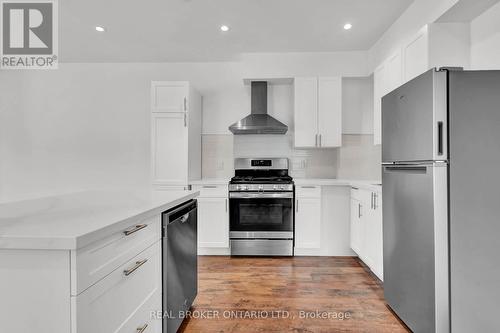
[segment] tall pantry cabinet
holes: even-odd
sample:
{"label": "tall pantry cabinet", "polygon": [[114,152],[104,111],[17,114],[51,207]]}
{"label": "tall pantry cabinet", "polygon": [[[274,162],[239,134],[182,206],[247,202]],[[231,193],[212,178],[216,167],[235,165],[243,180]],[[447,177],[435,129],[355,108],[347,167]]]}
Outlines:
{"label": "tall pantry cabinet", "polygon": [[153,188],[163,190],[177,189],[184,190],[188,189],[190,181],[201,179],[201,138],[202,116],[202,97],[187,81],[152,81],[151,86],[151,175]]}

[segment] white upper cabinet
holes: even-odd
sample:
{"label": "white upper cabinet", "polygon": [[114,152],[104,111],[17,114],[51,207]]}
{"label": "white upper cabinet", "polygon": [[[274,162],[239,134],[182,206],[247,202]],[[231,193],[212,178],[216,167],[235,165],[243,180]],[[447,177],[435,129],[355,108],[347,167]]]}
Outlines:
{"label": "white upper cabinet", "polygon": [[323,148],[340,147],[342,143],[342,82],[340,77],[323,78],[311,77],[294,79],[294,97],[295,147],[308,148]]}
{"label": "white upper cabinet", "polygon": [[190,180],[201,179],[201,173],[201,96],[186,82],[152,82],[151,91],[151,164],[152,183],[156,185],[184,187],[188,186]]}
{"label": "white upper cabinet", "polygon": [[151,97],[151,104],[152,112],[183,112],[187,111],[187,106],[188,102],[187,97],[187,93],[189,89],[189,83],[184,81],[156,81],[152,82]]}
{"label": "white upper cabinet", "polygon": [[294,120],[295,126],[295,147],[317,147],[318,121],[318,81],[316,77],[312,78],[295,78],[294,83],[294,97],[295,103],[294,112],[295,116]]}
{"label": "white upper cabinet", "polygon": [[177,185],[182,186],[187,184],[188,172],[187,164],[188,162],[188,129],[185,125],[185,117],[184,113],[153,113],[152,118],[152,166],[153,182],[159,184]]}
{"label": "white upper cabinet", "polygon": [[339,77],[332,77],[328,78],[319,78],[318,81],[319,90],[318,95],[318,123],[319,143],[320,147],[338,147],[342,146],[342,79]]}
{"label": "white upper cabinet", "polygon": [[425,26],[400,46],[395,53],[380,64],[374,71],[374,144],[381,144],[381,131],[382,97],[400,86],[432,68],[449,67],[461,67],[468,68],[470,64],[470,37],[468,23],[434,23]]}
{"label": "white upper cabinet", "polygon": [[415,36],[408,43],[403,46],[404,62],[404,77],[405,83],[423,73],[429,69],[429,52],[428,41],[427,26]]}

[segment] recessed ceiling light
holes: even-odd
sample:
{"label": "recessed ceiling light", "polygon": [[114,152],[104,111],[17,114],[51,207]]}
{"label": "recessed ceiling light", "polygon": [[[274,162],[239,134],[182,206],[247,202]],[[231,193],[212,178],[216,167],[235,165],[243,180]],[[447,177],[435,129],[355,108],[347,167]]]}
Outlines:
{"label": "recessed ceiling light", "polygon": [[226,32],[229,31],[230,28],[226,25],[222,25],[221,24],[220,29],[222,32]]}
{"label": "recessed ceiling light", "polygon": [[348,23],[347,22],[344,26],[345,31],[346,30],[350,30],[352,28],[352,24]]}
{"label": "recessed ceiling light", "polygon": [[101,26],[96,26],[95,29],[96,31],[101,32],[105,32],[105,28]]}

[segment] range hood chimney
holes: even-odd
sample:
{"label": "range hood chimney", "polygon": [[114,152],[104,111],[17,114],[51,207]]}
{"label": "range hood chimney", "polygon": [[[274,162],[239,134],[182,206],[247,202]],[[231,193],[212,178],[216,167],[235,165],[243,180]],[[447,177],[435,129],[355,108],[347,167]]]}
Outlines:
{"label": "range hood chimney", "polygon": [[234,135],[255,134],[285,134],[289,128],[284,124],[267,114],[267,81],[253,81],[251,84],[251,114],[239,121],[231,125],[229,129]]}

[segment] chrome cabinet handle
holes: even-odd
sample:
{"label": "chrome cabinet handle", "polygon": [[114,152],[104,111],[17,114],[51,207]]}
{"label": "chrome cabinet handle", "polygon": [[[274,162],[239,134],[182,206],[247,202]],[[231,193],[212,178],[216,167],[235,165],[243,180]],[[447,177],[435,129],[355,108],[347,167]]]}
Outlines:
{"label": "chrome cabinet handle", "polygon": [[144,260],[136,262],[135,266],[132,267],[132,268],[124,270],[124,274],[125,276],[129,276],[131,274],[143,265],[148,261],[148,259],[144,259]]}
{"label": "chrome cabinet handle", "polygon": [[373,191],[371,194],[371,209],[373,209]]}
{"label": "chrome cabinet handle", "polygon": [[210,189],[214,189],[218,187],[214,185],[213,185],[204,185],[203,188]]}
{"label": "chrome cabinet handle", "polygon": [[187,111],[187,99],[188,98],[184,97],[184,102],[183,100],[184,104],[183,103],[184,106],[184,111]]}
{"label": "chrome cabinet handle", "polygon": [[184,116],[184,127],[187,127],[187,114],[185,111]]}
{"label": "chrome cabinet handle", "polygon": [[301,186],[301,188],[308,189],[314,189],[317,187],[315,186]]}
{"label": "chrome cabinet handle", "polygon": [[373,209],[377,209],[378,207],[377,201],[378,197],[377,193],[374,193],[373,195],[374,199],[373,204]]}
{"label": "chrome cabinet handle", "polygon": [[124,236],[128,236],[138,231],[147,227],[147,224],[140,224],[135,226],[131,229],[129,229],[122,232],[126,235]]}
{"label": "chrome cabinet handle", "polygon": [[142,333],[147,329],[148,325],[149,324],[143,324],[145,325],[136,329],[137,333]]}
{"label": "chrome cabinet handle", "polygon": [[228,212],[228,199],[225,199],[225,211]]}
{"label": "chrome cabinet handle", "polygon": [[361,210],[361,204],[358,203],[358,218],[361,218],[362,217]]}
{"label": "chrome cabinet handle", "polygon": [[319,134],[319,147],[323,146],[322,145],[322,134]]}
{"label": "chrome cabinet handle", "polygon": [[299,212],[299,201],[300,200],[296,199],[296,212]]}
{"label": "chrome cabinet handle", "polygon": [[318,136],[316,133],[315,138],[315,147],[319,146],[318,145]]}

